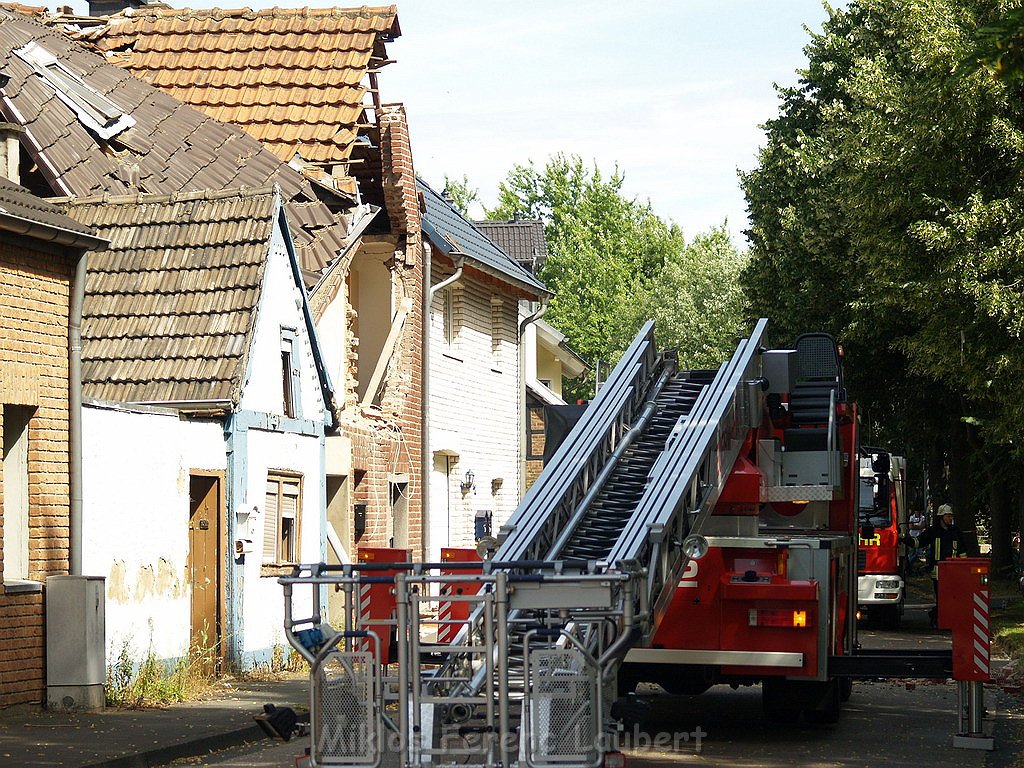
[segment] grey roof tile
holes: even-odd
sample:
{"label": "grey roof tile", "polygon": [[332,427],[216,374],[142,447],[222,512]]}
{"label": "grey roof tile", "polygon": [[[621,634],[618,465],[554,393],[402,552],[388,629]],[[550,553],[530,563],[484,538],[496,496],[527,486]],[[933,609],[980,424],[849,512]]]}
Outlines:
{"label": "grey roof tile", "polygon": [[447,255],[453,252],[461,252],[480,263],[486,269],[495,272],[536,295],[546,295],[548,292],[544,284],[518,264],[476,228],[473,223],[461,214],[421,179],[417,179],[417,186],[423,197],[425,209],[422,218],[424,230],[434,246]]}
{"label": "grey roof tile", "polygon": [[513,220],[489,220],[475,221],[476,228],[480,231],[523,267],[536,274],[547,258],[547,247],[543,222],[536,219],[515,219]]}
{"label": "grey roof tile", "polygon": [[[240,129],[220,124],[119,68],[61,31],[6,7],[0,7],[0,66],[12,79],[4,91],[14,110],[0,103],[3,119],[27,126],[36,145],[25,144],[42,168],[52,166],[68,193],[79,196],[133,191],[166,194],[182,191],[218,190],[236,186],[263,187],[277,182],[281,188],[290,222],[307,233],[295,241],[301,267],[316,275],[338,255],[337,243],[344,240],[344,215],[334,214],[320,202],[303,175],[283,163]],[[108,93],[137,123],[105,143],[91,134],[25,61],[12,53],[33,40],[60,58],[62,64],[97,90]],[[299,202],[322,207],[313,220]],[[338,208],[347,208],[352,202],[339,196]]]}
{"label": "grey roof tile", "polygon": [[214,193],[108,196],[86,199],[62,199],[60,206],[110,240],[109,248],[90,254],[83,317],[83,392],[88,398],[134,402],[209,399],[237,401],[272,232],[275,225],[276,193],[267,188]]}
{"label": "grey roof tile", "polygon": [[[61,229],[76,233],[90,235],[94,233],[90,228],[63,214],[60,208],[34,195],[27,189],[0,176],[0,216],[5,215],[47,226]],[[0,222],[0,229],[4,228]]]}

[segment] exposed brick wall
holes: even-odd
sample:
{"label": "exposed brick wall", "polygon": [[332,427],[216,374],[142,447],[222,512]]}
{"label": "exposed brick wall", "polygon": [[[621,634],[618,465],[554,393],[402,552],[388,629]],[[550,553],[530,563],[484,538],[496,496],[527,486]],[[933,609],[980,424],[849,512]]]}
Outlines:
{"label": "exposed brick wall", "polygon": [[[421,559],[423,543],[422,520],[422,336],[423,266],[420,218],[408,130],[403,106],[387,104],[380,113],[382,159],[384,170],[383,187],[391,231],[387,236],[363,236],[366,243],[387,241],[396,256],[391,265],[393,290],[396,297],[410,300],[411,307],[392,357],[385,381],[379,416],[358,416],[344,427],[353,440],[353,470],[365,472],[360,483],[354,488],[353,503],[367,503],[367,532],[355,546],[387,546],[393,532],[389,478],[394,473],[408,476],[407,497],[408,545],[415,559]],[[373,371],[359,371],[358,376],[368,377]]]}
{"label": "exposed brick wall", "polygon": [[526,475],[525,481],[527,490],[536,480],[544,466],[543,458],[545,434],[545,426],[543,404],[536,398],[528,393],[527,400],[528,423],[527,430],[527,447],[528,452],[525,471]]}
{"label": "exposed brick wall", "polygon": [[[74,265],[66,254],[28,249],[18,240],[0,240],[0,379],[0,404],[35,406],[29,427],[29,579],[43,581],[49,575],[68,573],[69,454],[68,429],[68,341],[67,330],[70,286]],[[42,701],[45,695],[43,594],[6,594],[0,589],[0,707]],[[3,476],[0,472],[0,510],[3,510]],[[3,529],[0,511],[0,538]]]}

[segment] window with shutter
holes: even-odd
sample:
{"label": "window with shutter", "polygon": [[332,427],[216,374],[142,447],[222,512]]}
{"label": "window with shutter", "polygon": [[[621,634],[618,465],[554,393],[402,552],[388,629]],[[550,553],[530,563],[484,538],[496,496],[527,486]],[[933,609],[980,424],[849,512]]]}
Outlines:
{"label": "window with shutter", "polygon": [[263,560],[270,563],[277,562],[277,551],[279,506],[278,502],[279,492],[279,482],[268,480],[264,509],[265,518],[263,548],[264,555]]}
{"label": "window with shutter", "polygon": [[301,477],[270,472],[268,476],[264,510],[263,563],[292,563],[297,562],[299,552],[298,543],[301,503]]}

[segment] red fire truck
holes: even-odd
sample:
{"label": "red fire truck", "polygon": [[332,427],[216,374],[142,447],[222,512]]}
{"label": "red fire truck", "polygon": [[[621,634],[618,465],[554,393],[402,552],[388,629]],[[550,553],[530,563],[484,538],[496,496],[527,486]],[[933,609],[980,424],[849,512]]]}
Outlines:
{"label": "red fire truck", "polygon": [[[674,693],[698,693],[715,684],[760,685],[769,718],[835,721],[853,678],[951,677],[953,660],[948,651],[857,648],[858,536],[868,533],[858,516],[862,480],[856,406],[847,399],[839,345],[827,334],[804,334],[788,348],[769,348],[765,319],[717,371],[682,370],[672,352],[656,352],[652,322],[645,325],[596,396],[558,446],[544,470],[500,532],[498,551],[485,562],[427,564],[393,563],[300,566],[283,581],[289,642],[312,664],[311,724],[316,764],[379,764],[386,700],[396,701],[390,726],[409,755],[407,764],[451,763],[454,738],[462,764],[496,768],[513,765],[592,768],[616,753],[616,720],[636,720],[641,703],[627,695],[640,682],[653,682]],[[871,449],[871,499],[889,500],[902,463]],[[321,596],[327,584],[345,592],[344,632],[335,632],[322,623]],[[313,613],[292,616],[292,590],[311,587]],[[987,612],[987,591],[956,602]],[[397,647],[392,666],[383,646],[393,632]],[[963,696],[980,712],[979,683]],[[379,612],[362,610],[377,586]],[[984,586],[981,572],[970,572],[963,582]],[[423,617],[433,617],[437,632],[424,632]]]}
{"label": "red fire truck", "polygon": [[766,713],[781,719],[835,720],[850,685],[829,675],[829,658],[852,653],[855,642],[856,571],[855,566],[856,504],[859,475],[856,407],[846,399],[839,348],[830,336],[810,333],[797,340],[793,348],[762,351],[761,366],[767,405],[766,419],[752,423],[714,510],[699,529],[709,548],[703,557],[690,559],[669,609],[648,642],[628,651],[619,679],[628,689],[640,681],[654,682],[674,693],[697,693],[717,683],[762,685]]}
{"label": "red fire truck", "polygon": [[906,554],[900,539],[908,532],[906,461],[903,457],[891,455],[883,449],[864,446],[861,450],[858,501],[859,540],[858,555],[858,606],[861,617],[887,628],[897,628],[901,620],[905,598]]}

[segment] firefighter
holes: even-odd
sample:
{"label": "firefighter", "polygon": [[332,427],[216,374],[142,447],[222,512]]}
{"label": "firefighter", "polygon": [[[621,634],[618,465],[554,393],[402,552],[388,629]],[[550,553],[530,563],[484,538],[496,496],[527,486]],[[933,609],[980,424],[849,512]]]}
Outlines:
{"label": "firefighter", "polygon": [[914,539],[908,536],[910,546],[918,546],[930,554],[929,560],[932,565],[932,581],[936,605],[929,610],[929,618],[933,628],[937,623],[938,589],[937,566],[939,562],[948,558],[967,557],[967,548],[962,532],[954,523],[952,507],[948,504],[941,504],[938,509],[937,522]]}

